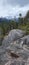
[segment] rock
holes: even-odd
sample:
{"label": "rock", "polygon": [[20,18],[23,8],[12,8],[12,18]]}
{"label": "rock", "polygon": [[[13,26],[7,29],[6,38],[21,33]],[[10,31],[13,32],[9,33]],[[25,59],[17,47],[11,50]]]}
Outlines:
{"label": "rock", "polygon": [[[2,42],[2,47],[0,47],[0,62],[2,62],[2,64],[0,64],[1,65],[3,64],[3,65],[25,65],[26,61],[28,65],[28,62],[29,62],[29,53],[28,50],[27,51],[26,50],[25,51],[22,45],[25,44],[25,41],[27,45],[29,41],[29,35],[26,36],[24,36],[25,35],[25,32],[21,30],[11,30],[9,33],[6,37],[5,36],[3,42]],[[23,36],[24,36],[24,37]],[[28,61],[28,62],[27,61]]]}
{"label": "rock", "polygon": [[25,35],[25,32],[21,30],[17,29],[13,29],[15,30],[11,30],[8,35],[9,36],[4,37],[4,39],[2,43],[3,46],[6,47],[10,45],[10,43],[18,39],[19,39]]}
{"label": "rock", "polygon": [[25,44],[29,46],[29,35],[25,36],[22,38],[23,42],[23,44]]}
{"label": "rock", "polygon": [[22,42],[21,44],[22,40],[20,39],[16,40],[14,42],[10,43],[10,45],[4,49],[6,50],[6,51],[13,54],[17,56],[20,56],[18,54],[23,52]]}
{"label": "rock", "polygon": [[6,64],[4,65],[25,65],[25,62],[21,61],[15,61],[17,60],[14,61],[10,63],[10,61]]}
{"label": "rock", "polygon": [[25,65],[25,62],[14,61],[14,62],[9,65]]}
{"label": "rock", "polygon": [[5,52],[5,50],[4,49],[0,49],[0,54],[6,53]]}

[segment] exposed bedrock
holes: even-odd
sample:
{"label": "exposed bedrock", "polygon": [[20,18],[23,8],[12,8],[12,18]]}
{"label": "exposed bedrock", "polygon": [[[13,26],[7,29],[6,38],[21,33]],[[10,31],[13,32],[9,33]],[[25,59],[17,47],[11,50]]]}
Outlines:
{"label": "exposed bedrock", "polygon": [[13,30],[11,30],[8,35],[9,36],[5,36],[3,41],[2,44],[5,48],[6,47],[10,45],[10,43],[18,39],[19,39],[25,35],[25,32],[21,30],[17,29],[18,30],[15,29]]}
{"label": "exposed bedrock", "polygon": [[[29,35],[25,36],[25,32],[21,30],[16,29],[18,30],[15,29],[13,30],[11,30],[7,36],[5,36],[2,42],[2,46],[0,46],[0,63],[1,61],[0,65],[26,65],[27,62],[27,65],[28,65],[29,61],[29,49],[28,51],[29,47]],[[28,48],[28,49],[27,50],[27,48]]]}

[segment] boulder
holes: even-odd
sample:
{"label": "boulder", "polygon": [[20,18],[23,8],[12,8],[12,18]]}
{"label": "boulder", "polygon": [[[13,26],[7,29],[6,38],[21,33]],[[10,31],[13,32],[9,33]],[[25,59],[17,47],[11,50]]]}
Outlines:
{"label": "boulder", "polygon": [[25,35],[25,32],[21,30],[17,29],[13,29],[15,30],[11,30],[8,35],[4,37],[4,39],[2,43],[3,47],[8,47],[10,44],[12,42],[18,39],[19,39]]}
{"label": "boulder", "polygon": [[23,44],[25,44],[29,46],[29,35],[25,36],[22,38],[23,42]]}

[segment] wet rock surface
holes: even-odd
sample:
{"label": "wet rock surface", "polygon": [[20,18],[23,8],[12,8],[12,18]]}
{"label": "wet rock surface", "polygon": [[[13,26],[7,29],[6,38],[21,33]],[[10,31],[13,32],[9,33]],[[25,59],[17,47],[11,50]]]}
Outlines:
{"label": "wet rock surface", "polygon": [[[8,36],[5,37],[2,43],[2,46],[0,46],[0,65],[29,65],[29,49],[28,51],[29,45],[29,35],[25,36],[24,35],[25,33],[21,30],[11,30],[13,31],[9,32]],[[26,43],[26,41],[27,41],[27,42]]]}

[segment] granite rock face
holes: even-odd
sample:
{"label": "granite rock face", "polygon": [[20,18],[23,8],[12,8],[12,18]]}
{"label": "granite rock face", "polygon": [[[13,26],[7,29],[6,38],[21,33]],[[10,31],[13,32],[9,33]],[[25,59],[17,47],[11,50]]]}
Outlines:
{"label": "granite rock face", "polygon": [[16,29],[18,30],[13,29],[15,30],[11,30],[8,35],[9,36],[4,37],[4,39],[2,43],[5,47],[10,45],[10,43],[18,39],[19,39],[25,35],[25,32],[21,30]]}
{"label": "granite rock face", "polygon": [[25,44],[29,46],[29,35],[25,36],[22,38],[23,42],[23,44]]}
{"label": "granite rock face", "polygon": [[29,35],[25,36],[24,37],[25,33],[25,32],[21,30],[11,30],[7,36],[5,37],[4,38],[3,43],[2,41],[2,46],[0,46],[0,65],[29,65],[29,51],[27,47],[29,47],[28,45],[29,43]]}

